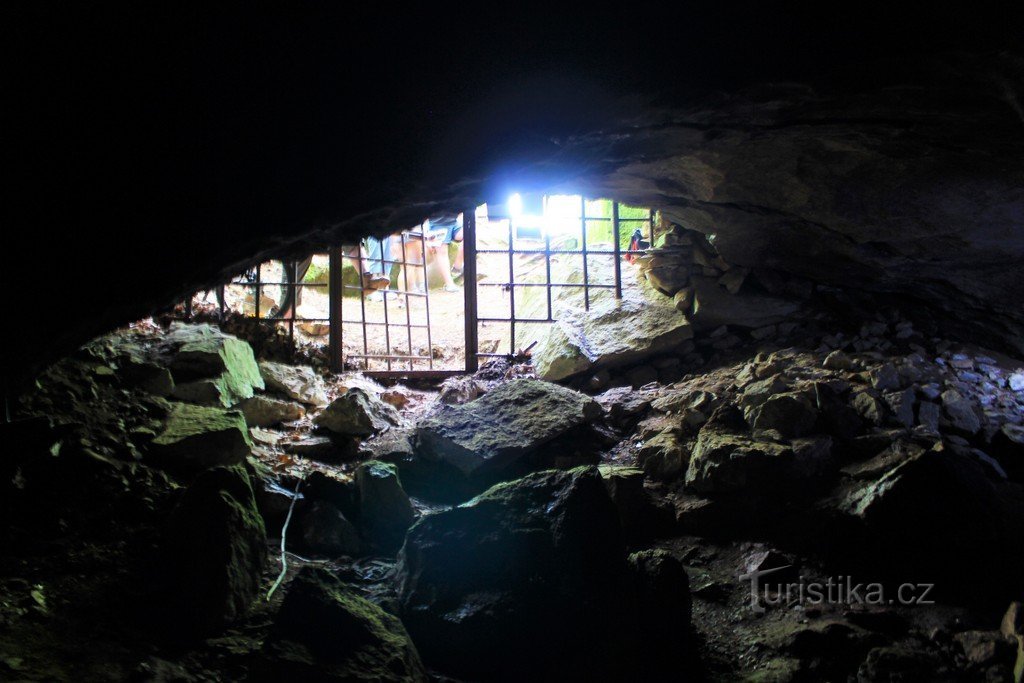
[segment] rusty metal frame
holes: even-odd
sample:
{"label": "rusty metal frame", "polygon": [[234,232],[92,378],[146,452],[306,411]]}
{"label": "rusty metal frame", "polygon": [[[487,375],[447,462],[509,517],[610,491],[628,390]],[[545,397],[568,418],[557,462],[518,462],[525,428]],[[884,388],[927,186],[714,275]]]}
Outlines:
{"label": "rusty metal frame", "polygon": [[[556,322],[552,307],[552,291],[556,288],[573,288],[582,290],[584,309],[589,311],[591,300],[591,289],[612,289],[616,299],[622,299],[622,274],[621,263],[624,256],[643,255],[647,250],[622,249],[621,244],[621,232],[624,225],[639,223],[648,226],[648,241],[653,247],[657,212],[649,210],[648,216],[643,218],[621,218],[620,213],[621,202],[612,201],[612,216],[588,216],[586,211],[587,203],[593,199],[581,195],[580,204],[580,246],[574,249],[552,249],[550,235],[545,231],[543,248],[515,249],[515,228],[511,215],[489,215],[489,220],[509,222],[508,246],[504,249],[481,249],[474,244],[474,254],[507,254],[509,261],[509,277],[507,282],[479,282],[479,287],[499,287],[509,290],[509,317],[477,316],[476,323],[501,323],[509,325],[509,351],[488,353],[476,351],[476,358],[507,358],[515,355],[515,324],[548,323]],[[544,287],[547,292],[547,318],[524,318],[516,316],[515,301],[515,289],[528,287]],[[582,257],[583,283],[551,282],[551,258],[560,255],[577,255]],[[514,272],[514,257],[516,255],[543,255],[545,263],[545,282],[516,283]],[[588,222],[611,221],[612,227],[613,249],[591,249],[587,243]],[[594,256],[609,257],[614,260],[614,280],[612,284],[590,282],[589,258]]]}
{"label": "rusty metal frame", "polygon": [[[260,282],[262,265],[257,263],[255,282],[232,282],[228,285],[254,288],[254,318],[266,324],[286,324],[291,341],[297,322],[325,322],[329,324],[328,355],[332,371],[343,371],[354,362],[362,364],[364,374],[381,379],[408,378],[441,378],[477,371],[481,359],[515,355],[516,324],[555,323],[552,293],[557,287],[582,289],[584,309],[590,309],[592,289],[612,289],[616,298],[622,298],[622,261],[624,257],[644,254],[645,250],[622,249],[622,228],[634,223],[647,224],[649,242],[653,247],[657,217],[654,209],[644,218],[621,218],[620,213],[621,202],[612,201],[612,216],[587,216],[587,196],[580,196],[580,245],[573,249],[553,249],[550,234],[545,230],[542,248],[516,249],[516,226],[510,215],[490,214],[488,220],[508,222],[508,244],[506,249],[479,248],[475,208],[463,210],[463,281],[465,328],[465,364],[463,369],[441,370],[434,368],[427,261],[425,224],[398,233],[402,257],[385,259],[382,242],[379,261],[388,275],[396,264],[401,267],[402,288],[381,290],[383,297],[383,321],[367,320],[366,291],[363,286],[364,258],[360,244],[333,246],[328,251],[328,284],[299,282],[298,258],[281,262],[291,275],[290,282]],[[261,289],[270,286],[291,287],[291,313],[285,318],[261,318]],[[516,312],[516,288],[543,287],[546,291],[546,318],[520,318]],[[304,287],[327,288],[329,302],[327,318],[298,318],[299,291]],[[509,292],[509,316],[480,316],[478,287],[502,287]],[[509,351],[505,353],[482,353],[479,349],[480,325],[490,323],[509,325]],[[583,281],[579,283],[552,282],[552,257],[575,254],[583,259]],[[508,256],[508,282],[477,282],[479,256],[488,254]],[[515,282],[516,255],[539,255],[544,256],[544,282]],[[590,249],[587,238],[588,222],[611,221],[613,249]],[[610,257],[614,264],[614,283],[590,283],[590,257]],[[362,338],[362,353],[346,353],[344,343],[345,325],[358,325]],[[386,353],[370,352],[368,329],[383,326]],[[359,319],[346,319],[346,292],[355,288],[359,293]],[[427,355],[413,353],[413,329],[425,329],[427,338]],[[424,299],[425,323],[413,323],[409,302],[416,297]],[[392,328],[405,328],[404,341],[407,350],[403,353],[392,353]],[[422,269],[423,292],[409,291],[409,267]],[[355,264],[359,281],[354,285],[344,284],[343,271],[346,260]],[[388,306],[395,296],[404,297],[404,322]],[[408,261],[408,247],[419,241],[420,263]],[[219,286],[219,315],[222,320],[226,314],[224,292],[226,284]],[[185,320],[193,317],[192,296],[185,301]],[[385,370],[371,369],[371,362],[384,362]],[[416,364],[427,364],[427,369],[417,369]]]}

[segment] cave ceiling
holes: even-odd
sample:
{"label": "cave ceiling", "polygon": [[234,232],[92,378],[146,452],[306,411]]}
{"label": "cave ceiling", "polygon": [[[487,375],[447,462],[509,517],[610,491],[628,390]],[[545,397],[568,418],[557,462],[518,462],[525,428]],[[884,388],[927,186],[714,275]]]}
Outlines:
{"label": "cave ceiling", "polygon": [[713,235],[719,250],[733,264],[777,268],[829,285],[900,296],[945,310],[1021,353],[1024,233],[1024,60],[1008,14],[862,12],[844,22],[761,3],[757,8],[693,6],[683,13],[604,16],[549,8],[541,15],[510,7],[481,14],[372,16],[314,5],[276,15],[217,10],[7,7],[4,25],[9,107],[4,146],[14,174],[4,257],[6,386],[17,386],[43,364],[103,330],[138,318],[190,291],[216,282],[258,260],[413,224],[436,211],[501,200],[512,190],[576,190],[660,209],[672,220]]}

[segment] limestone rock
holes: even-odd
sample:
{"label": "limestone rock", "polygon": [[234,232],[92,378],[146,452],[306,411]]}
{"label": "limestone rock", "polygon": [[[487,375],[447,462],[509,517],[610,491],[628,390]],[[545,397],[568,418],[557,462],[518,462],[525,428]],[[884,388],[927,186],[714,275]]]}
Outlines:
{"label": "limestone rock", "polygon": [[966,436],[974,436],[981,428],[981,422],[973,407],[973,402],[966,398],[954,389],[948,389],[941,394],[944,421],[953,431]]}
{"label": "limestone rock", "polygon": [[687,449],[672,429],[667,429],[646,442],[637,453],[637,463],[650,478],[664,481],[673,480],[685,472],[689,458]]}
{"label": "limestone rock", "polygon": [[607,298],[591,305],[590,310],[569,311],[554,325],[535,351],[533,360],[537,375],[541,379],[556,381],[591,369],[619,367],[674,348],[694,335],[686,319],[671,302],[641,289],[641,293],[625,293],[622,300]]}
{"label": "limestone rock", "polygon": [[415,519],[415,514],[408,496],[401,485],[396,467],[391,464],[378,461],[369,461],[361,464],[357,469],[355,475],[359,504],[359,525],[365,535],[375,547],[388,554],[396,553],[403,543],[406,532]]}
{"label": "limestone rock", "polygon": [[[872,478],[843,494],[837,503],[840,511],[857,519],[871,536],[871,551],[884,558],[887,566],[926,572],[937,579],[945,578],[966,590],[977,591],[982,587],[964,581],[984,576],[989,585],[998,585],[999,576],[1020,584],[1019,566],[1022,560],[1019,539],[1024,533],[1024,504],[1019,487],[994,483],[978,460],[940,443],[931,449],[905,459],[879,478]],[[958,539],[955,552],[950,552],[949,538]]]}
{"label": "limestone rock", "polygon": [[823,363],[824,368],[836,370],[850,370],[853,366],[852,360],[842,350],[834,350],[826,357]]}
{"label": "limestone rock", "polygon": [[763,441],[757,441],[745,436],[705,428],[701,432],[691,455],[686,475],[686,484],[689,489],[699,492],[738,492],[758,487],[768,489],[782,478],[792,461],[792,450],[784,445]]}
{"label": "limestone rock", "polygon": [[[638,665],[642,671],[646,662],[668,662],[665,652],[671,652],[676,656],[686,649],[691,618],[692,601],[688,576],[681,563],[667,551],[658,549],[635,552],[627,558],[634,581],[639,625],[639,640],[648,654]],[[644,671],[644,678],[649,680],[654,671]]]}
{"label": "limestone rock", "polygon": [[305,415],[305,409],[298,403],[276,399],[265,395],[256,395],[239,404],[238,408],[243,414],[247,424],[251,427],[270,427],[284,422],[288,422],[300,419]]}
{"label": "limestone rock", "polygon": [[644,487],[644,472],[638,468],[621,465],[600,465],[599,470],[607,490],[619,513],[626,541],[631,544],[648,540],[671,531],[674,520],[674,513],[669,509],[657,505]]}
{"label": "limestone rock", "polygon": [[[265,385],[249,344],[206,324],[196,325],[174,323],[164,340],[164,346],[173,354],[168,365],[177,384],[174,394],[186,400],[203,401],[210,405],[232,406],[252,396],[255,389],[263,389]],[[207,380],[192,386],[180,387],[199,380]]]}
{"label": "limestone rock", "polygon": [[878,391],[883,392],[899,390],[901,381],[900,376],[895,366],[891,363],[886,363],[881,366],[871,371],[870,376],[872,387]]}
{"label": "limestone rock", "polygon": [[227,411],[217,408],[178,403],[174,403],[162,430],[150,443],[150,454],[162,465],[173,467],[177,466],[201,469],[221,465],[229,465],[242,462],[252,447],[244,417],[238,411]]}
{"label": "limestone rock", "polygon": [[693,299],[693,292],[692,288],[686,287],[677,291],[673,297],[673,303],[676,309],[682,313],[687,314],[689,313],[692,307]]}
{"label": "limestone rock", "polygon": [[315,406],[326,406],[328,401],[324,380],[308,366],[295,366],[263,360],[259,364],[259,371],[268,389],[281,393],[303,404]]}
{"label": "limestone rock", "polygon": [[898,391],[883,393],[883,399],[891,410],[894,417],[901,425],[909,429],[913,426],[915,413],[914,408],[916,400],[916,393],[911,387],[902,391]]}
{"label": "limestone rock", "polygon": [[700,276],[693,276],[690,281],[694,291],[694,302],[691,320],[697,330],[711,330],[726,324],[749,329],[762,327],[783,321],[799,309],[800,303],[772,297],[752,294],[736,295],[731,294],[713,279]]}
{"label": "limestone rock", "polygon": [[504,384],[480,398],[464,405],[441,405],[437,411],[421,421],[417,428],[416,439],[420,455],[428,460],[445,461],[468,475],[485,468],[491,471],[503,469],[552,440],[597,418],[601,413],[600,406],[590,397],[557,385],[533,379],[515,379]]}
{"label": "limestone rock", "polygon": [[752,427],[756,430],[775,430],[785,438],[789,438],[801,436],[807,433],[813,428],[817,418],[817,411],[814,405],[804,394],[797,392],[791,392],[772,395],[753,411]]}
{"label": "limestone rock", "polygon": [[208,469],[198,476],[175,507],[168,525],[165,567],[168,571],[173,603],[170,608],[182,620],[202,633],[213,632],[242,615],[256,596],[267,555],[265,528],[257,508],[249,477],[244,468],[237,466]]}
{"label": "limestone rock", "polygon": [[868,390],[855,391],[850,402],[851,407],[855,410],[858,415],[866,421],[876,426],[880,426],[884,421],[887,414],[887,409],[881,401]]}
{"label": "limestone rock", "polygon": [[928,433],[938,434],[940,416],[941,410],[938,404],[927,401],[922,401],[918,407],[918,424]]}
{"label": "limestone rock", "polygon": [[430,681],[416,649],[399,619],[349,589],[327,570],[308,566],[302,568],[288,586],[286,595],[261,652],[253,666],[253,676],[258,681],[311,680],[330,682],[371,681],[397,681],[414,683]]}
{"label": "limestone rock", "polygon": [[583,467],[571,470],[537,472],[519,480],[498,484],[474,499],[455,508],[424,516],[410,529],[398,563],[402,617],[427,662],[459,676],[474,679],[504,678],[519,679],[541,671],[547,676],[613,677],[615,664],[631,634],[620,629],[631,606],[630,587],[619,515],[595,467]]}
{"label": "limestone rock", "polygon": [[336,399],[313,420],[316,426],[341,435],[365,437],[381,432],[401,424],[401,418],[393,407],[379,399],[378,395],[370,393],[359,387],[351,387]]}
{"label": "limestone rock", "polygon": [[353,557],[358,556],[363,548],[357,529],[336,506],[323,500],[317,500],[301,517],[299,528],[304,546],[313,553],[329,556],[347,555]]}

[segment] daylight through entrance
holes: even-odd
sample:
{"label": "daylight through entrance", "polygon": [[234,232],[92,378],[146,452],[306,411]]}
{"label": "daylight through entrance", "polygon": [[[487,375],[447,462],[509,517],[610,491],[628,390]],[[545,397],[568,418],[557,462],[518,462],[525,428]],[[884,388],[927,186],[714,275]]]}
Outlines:
{"label": "daylight through entrance", "polygon": [[211,291],[199,292],[182,306],[186,319],[201,313],[213,317],[238,316],[279,329],[296,344],[326,355],[335,370],[358,370],[376,376],[443,375],[476,370],[479,363],[495,357],[526,358],[553,324],[570,311],[586,310],[605,299],[620,298],[638,286],[634,261],[657,241],[659,219],[651,209],[577,195],[514,194],[502,205],[484,204],[469,212],[431,217],[420,224],[382,237],[367,236],[358,243],[324,249],[298,260],[263,262]]}

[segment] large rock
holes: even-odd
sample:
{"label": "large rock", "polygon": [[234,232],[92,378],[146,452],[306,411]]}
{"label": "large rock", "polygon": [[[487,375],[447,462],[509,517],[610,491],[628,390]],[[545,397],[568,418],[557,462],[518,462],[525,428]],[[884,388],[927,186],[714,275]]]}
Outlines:
{"label": "large rock", "polygon": [[884,558],[885,566],[903,571],[915,571],[922,581],[943,581],[942,591],[983,591],[984,586],[964,583],[965,577],[985,578],[985,586],[995,586],[1006,578],[1019,587],[1021,583],[1019,568],[1024,558],[1020,540],[1024,535],[1024,494],[1019,486],[993,481],[982,464],[968,454],[970,450],[951,448],[939,443],[930,450],[911,455],[880,477],[855,485],[841,495],[837,502],[838,511],[855,519],[866,533],[861,545],[849,542],[860,556]]}
{"label": "large rock", "polygon": [[694,491],[705,492],[732,493],[744,491],[769,491],[780,483],[792,465],[793,453],[791,448],[777,443],[753,439],[748,436],[704,428],[701,432],[691,455],[686,475],[686,486]]}
{"label": "large rock", "polygon": [[360,465],[356,470],[355,477],[359,503],[359,524],[364,534],[374,547],[387,554],[395,554],[403,543],[406,532],[415,518],[415,513],[408,496],[401,485],[395,465],[377,461],[368,461]]}
{"label": "large rock", "polygon": [[469,476],[483,470],[494,471],[502,470],[556,438],[597,418],[601,413],[601,407],[588,396],[548,382],[530,379],[517,379],[506,383],[482,397],[464,405],[443,405],[418,425],[416,439],[420,455],[428,460],[445,461]]}
{"label": "large rock", "polygon": [[259,370],[268,390],[276,391],[307,405],[318,406],[324,406],[329,404],[324,380],[308,366],[294,366],[265,360],[259,362]]}
{"label": "large rock", "polygon": [[257,508],[249,476],[241,465],[230,467],[217,467],[201,473],[188,489],[173,511],[168,525],[165,569],[168,573],[170,609],[176,621],[200,634],[212,632],[242,615],[257,594],[267,556],[266,535],[262,518]]}
{"label": "large rock", "polygon": [[305,410],[302,405],[291,401],[285,401],[264,395],[257,395],[242,402],[237,408],[244,414],[246,423],[251,427],[270,427],[284,422],[288,422],[300,419],[305,415]]}
{"label": "large rock", "polygon": [[538,377],[552,382],[589,370],[627,365],[649,356],[672,349],[694,335],[685,317],[675,307],[672,300],[651,291],[649,287],[643,287],[638,290],[626,289],[622,299],[604,298],[592,304],[590,310],[571,310],[564,312],[541,341],[533,356],[533,361]]}
{"label": "large rock", "polygon": [[316,500],[303,514],[298,525],[303,544],[307,550],[320,555],[333,556],[346,556],[355,557],[361,554],[363,548],[357,528],[334,504],[325,500]]}
{"label": "large rock", "polygon": [[801,436],[812,430],[818,417],[817,409],[810,399],[800,392],[790,392],[773,395],[767,399],[752,412],[752,426],[759,430],[773,430],[777,432],[784,438],[791,438]]}
{"label": "large rock", "polygon": [[245,342],[206,324],[194,325],[174,322],[164,341],[165,353],[172,354],[168,365],[176,383],[173,394],[177,398],[207,405],[218,405],[230,407],[254,395],[254,390],[266,388],[251,347]]}
{"label": "large rock", "polygon": [[595,467],[538,472],[519,480],[499,484],[463,505],[421,518],[409,531],[399,562],[400,591],[403,619],[426,660],[453,674],[475,679],[552,679],[559,676],[612,678],[633,632],[630,626],[631,590],[619,516]]}
{"label": "large rock", "polygon": [[314,419],[314,423],[319,427],[341,435],[365,437],[384,431],[401,424],[401,418],[392,406],[384,402],[375,394],[358,387],[351,387],[336,399]]}
{"label": "large rock", "polygon": [[173,403],[161,433],[150,443],[150,453],[162,466],[200,469],[221,465],[241,463],[252,448],[245,420],[241,413],[217,408],[178,403]]}
{"label": "large rock", "polygon": [[681,563],[664,549],[642,551],[631,554],[627,560],[634,579],[639,629],[639,640],[643,645],[644,655],[637,663],[639,669],[645,673],[644,679],[660,673],[661,680],[678,677],[681,666],[681,659],[687,648],[692,608],[689,579]]}
{"label": "large rock", "polygon": [[668,481],[679,477],[685,472],[689,458],[689,452],[674,428],[669,428],[659,433],[644,443],[637,453],[637,464],[647,476],[657,480]]}
{"label": "large rock", "polygon": [[693,311],[691,321],[696,330],[712,330],[723,325],[729,325],[751,329],[781,322],[800,309],[800,303],[764,295],[744,294],[731,294],[713,278],[694,276],[690,280],[694,293]]}
{"label": "large rock", "polygon": [[378,683],[385,681],[419,682],[429,680],[418,653],[400,620],[344,586],[335,576],[321,568],[303,567],[287,587],[287,593],[252,671],[254,679],[260,681],[306,680],[311,681],[362,681]]}

